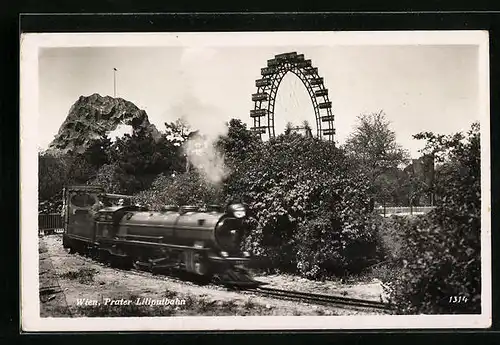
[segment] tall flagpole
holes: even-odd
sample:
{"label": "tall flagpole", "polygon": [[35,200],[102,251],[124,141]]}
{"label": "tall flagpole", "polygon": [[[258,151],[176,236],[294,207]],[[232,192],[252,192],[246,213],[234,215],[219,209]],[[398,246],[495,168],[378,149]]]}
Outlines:
{"label": "tall flagpole", "polygon": [[114,72],[114,96],[116,99],[116,73],[117,69],[115,68],[113,68]]}

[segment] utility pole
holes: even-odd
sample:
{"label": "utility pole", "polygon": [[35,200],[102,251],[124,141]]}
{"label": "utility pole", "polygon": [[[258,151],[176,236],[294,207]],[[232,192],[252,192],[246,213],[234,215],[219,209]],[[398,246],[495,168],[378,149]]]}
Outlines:
{"label": "utility pole", "polygon": [[114,96],[116,99],[116,73],[117,69],[115,68],[113,68],[114,74]]}

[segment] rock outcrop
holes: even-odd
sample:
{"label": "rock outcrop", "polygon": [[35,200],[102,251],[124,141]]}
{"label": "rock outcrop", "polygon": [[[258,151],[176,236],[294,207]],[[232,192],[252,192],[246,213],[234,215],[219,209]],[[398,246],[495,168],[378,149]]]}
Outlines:
{"label": "rock outcrop", "polygon": [[151,133],[154,138],[159,138],[161,134],[154,125],[150,123],[147,115],[145,111],[140,109],[131,102],[120,98],[115,98],[108,96],[102,96],[98,94],[93,94],[87,97],[81,96],[72,106],[66,119],[61,126],[56,136],[49,146],[49,150],[53,151],[76,152],[84,152],[89,146],[92,140],[108,134],[113,131],[120,125],[130,125],[133,131],[144,130]]}

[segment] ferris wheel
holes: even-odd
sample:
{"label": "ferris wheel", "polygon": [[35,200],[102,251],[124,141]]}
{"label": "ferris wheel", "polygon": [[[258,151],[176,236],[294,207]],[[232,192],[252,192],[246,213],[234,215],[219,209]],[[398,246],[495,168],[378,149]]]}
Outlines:
{"label": "ferris wheel", "polygon": [[289,72],[293,73],[301,80],[307,91],[311,100],[315,114],[316,132],[317,137],[331,141],[333,141],[335,132],[334,125],[334,117],[332,113],[332,103],[329,99],[328,92],[324,85],[324,79],[318,75],[318,68],[312,66],[311,60],[306,60],[303,54],[298,54],[294,52],[279,54],[267,61],[267,67],[261,68],[261,78],[254,81],[258,91],[251,96],[254,103],[254,109],[250,111],[250,116],[253,120],[253,125],[252,129],[261,136],[267,134],[270,139],[275,136],[274,114],[277,91],[285,75]]}

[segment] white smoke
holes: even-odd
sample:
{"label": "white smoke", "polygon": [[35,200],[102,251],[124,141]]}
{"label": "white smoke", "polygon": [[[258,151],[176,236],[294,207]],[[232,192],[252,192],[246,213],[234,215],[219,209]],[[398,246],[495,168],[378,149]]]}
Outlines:
{"label": "white smoke", "polygon": [[217,66],[217,51],[207,47],[187,47],[182,54],[180,63],[181,71],[180,86],[182,90],[178,102],[169,109],[170,117],[180,118],[187,122],[192,131],[198,131],[199,135],[194,135],[183,144],[183,148],[189,163],[210,183],[216,185],[229,175],[229,169],[225,166],[223,155],[217,150],[215,145],[218,138],[227,134],[227,128],[222,110],[216,105],[221,99],[214,99],[205,91],[212,86],[211,81],[218,77],[218,70],[213,66]]}
{"label": "white smoke", "polygon": [[183,146],[188,161],[201,175],[206,181],[214,185],[219,185],[230,173],[228,169],[224,163],[224,159],[221,153],[215,148],[215,140],[213,137],[200,135],[195,135],[186,141]]}

